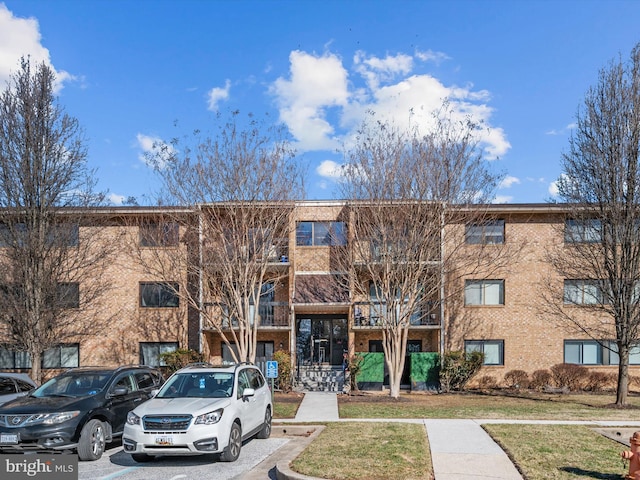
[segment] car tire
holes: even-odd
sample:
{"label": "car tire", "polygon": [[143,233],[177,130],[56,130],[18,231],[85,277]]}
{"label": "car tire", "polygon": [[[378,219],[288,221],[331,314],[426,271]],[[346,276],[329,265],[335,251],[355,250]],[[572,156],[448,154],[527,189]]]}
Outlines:
{"label": "car tire", "polygon": [[142,453],[133,453],[135,454],[131,454],[132,459],[137,462],[140,463],[145,463],[153,461],[155,457]]}
{"label": "car tire", "polygon": [[271,433],[272,427],[272,418],[271,409],[268,405],[265,412],[265,416],[263,425],[261,429],[258,433],[256,437],[259,439],[265,439],[269,438]]}
{"label": "car tire", "polygon": [[231,427],[229,437],[229,441],[227,446],[222,452],[220,456],[220,460],[224,462],[233,462],[237,460],[240,454],[241,449],[242,445],[242,437],[241,428],[239,424],[234,422]]}
{"label": "car tire", "polygon": [[92,461],[97,460],[101,457],[105,450],[106,438],[106,429],[104,423],[96,419],[92,419],[83,426],[78,444],[77,451],[79,460],[84,461]]}

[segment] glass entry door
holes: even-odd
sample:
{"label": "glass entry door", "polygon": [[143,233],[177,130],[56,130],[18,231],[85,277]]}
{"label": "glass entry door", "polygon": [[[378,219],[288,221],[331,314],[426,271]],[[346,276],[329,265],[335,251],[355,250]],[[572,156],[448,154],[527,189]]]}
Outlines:
{"label": "glass entry door", "polygon": [[304,364],[319,364],[342,365],[343,353],[348,350],[347,320],[346,316],[309,315],[305,316],[298,315],[296,319],[297,349],[298,359]]}

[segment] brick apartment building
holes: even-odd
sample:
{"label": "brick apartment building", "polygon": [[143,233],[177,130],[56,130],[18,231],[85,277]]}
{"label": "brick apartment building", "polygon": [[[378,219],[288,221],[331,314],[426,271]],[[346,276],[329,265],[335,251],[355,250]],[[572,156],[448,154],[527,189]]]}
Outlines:
{"label": "brick apartment building", "polygon": [[[466,254],[478,256],[504,246],[516,246],[511,260],[492,270],[489,276],[461,275],[443,290],[447,298],[436,302],[437,308],[409,327],[408,352],[440,352],[450,350],[481,350],[486,355],[482,375],[492,376],[499,385],[508,371],[519,369],[530,373],[564,362],[581,364],[608,372],[616,372],[617,357],[599,343],[569,329],[543,307],[550,295],[545,285],[550,283],[559,289],[558,299],[577,298],[588,285],[581,279],[559,279],[549,265],[547,254],[554,249],[571,248],[565,243],[566,212],[561,205],[550,204],[488,205],[491,221],[482,225],[451,225],[446,228],[464,228],[467,241]],[[162,279],[139,260],[151,256],[161,263],[188,248],[179,240],[184,233],[175,223],[159,224],[171,215],[197,215],[194,211],[149,207],[117,207],[98,211],[105,221],[80,228],[80,241],[99,229],[117,244],[117,255],[104,271],[95,273],[111,280],[112,288],[101,307],[109,326],[90,336],[62,344],[45,355],[43,369],[51,374],[65,367],[141,363],[158,365],[160,353],[180,348],[199,350],[212,362],[229,361],[231,356],[218,331],[205,323],[201,314],[167,286],[166,271]],[[277,287],[261,300],[258,336],[258,358],[269,360],[276,350],[291,351],[294,367],[317,364],[341,368],[344,352],[381,352],[382,329],[372,318],[372,299],[352,298],[336,281],[337,270],[332,259],[332,242],[346,242],[349,226],[344,213],[345,203],[338,201],[302,201],[295,204],[289,238],[273,252],[269,268],[279,276]],[[22,369],[30,367],[24,355],[5,344],[0,351],[0,369]],[[181,288],[194,287],[187,272],[176,269],[174,281]],[[150,226],[163,232],[163,242],[150,241],[144,230]],[[640,365],[640,351],[631,354],[631,365]],[[586,314],[584,322],[612,321]],[[579,309],[579,301],[573,300],[562,308]],[[78,308],[82,309],[82,285],[78,285],[80,298]],[[331,239],[322,233],[335,232]]]}

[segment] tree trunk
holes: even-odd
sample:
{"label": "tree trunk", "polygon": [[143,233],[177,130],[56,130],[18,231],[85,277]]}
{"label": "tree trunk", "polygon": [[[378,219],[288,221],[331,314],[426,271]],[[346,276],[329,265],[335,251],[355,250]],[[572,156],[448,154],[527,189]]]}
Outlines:
{"label": "tree trunk", "polygon": [[30,375],[33,381],[38,385],[42,385],[42,373],[41,364],[42,356],[40,351],[37,349],[34,351],[30,352],[30,355],[32,362],[31,374]]}
{"label": "tree trunk", "polygon": [[629,360],[629,350],[626,345],[619,345],[619,357],[618,376],[616,394],[616,406],[623,406],[627,404],[628,388],[629,374],[628,370]]}

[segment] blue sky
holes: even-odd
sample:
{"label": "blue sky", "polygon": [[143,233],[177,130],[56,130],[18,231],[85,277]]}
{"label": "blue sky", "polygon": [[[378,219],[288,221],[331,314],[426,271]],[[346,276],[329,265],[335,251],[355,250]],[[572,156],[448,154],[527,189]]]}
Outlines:
{"label": "blue sky", "polygon": [[426,1],[324,0],[272,1],[136,0],[0,0],[0,85],[16,70],[21,55],[48,62],[58,74],[60,103],[85,129],[91,167],[96,167],[100,190],[108,190],[114,205],[133,195],[141,205],[151,203],[159,184],[142,156],[154,140],[163,140],[198,129],[208,132],[216,111],[267,114],[287,124],[300,159],[308,168],[307,198],[328,199],[336,197],[336,167],[342,162],[337,150],[350,135],[368,109],[399,124],[407,123],[410,109],[418,113],[412,121],[419,121],[446,96],[461,114],[471,114],[487,126],[480,141],[487,162],[507,175],[494,200],[499,203],[532,203],[550,200],[577,111],[588,88],[596,83],[599,70],[621,56],[625,61],[634,45],[640,41],[640,1],[622,0],[491,1],[475,0]]}

